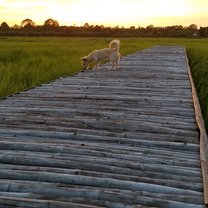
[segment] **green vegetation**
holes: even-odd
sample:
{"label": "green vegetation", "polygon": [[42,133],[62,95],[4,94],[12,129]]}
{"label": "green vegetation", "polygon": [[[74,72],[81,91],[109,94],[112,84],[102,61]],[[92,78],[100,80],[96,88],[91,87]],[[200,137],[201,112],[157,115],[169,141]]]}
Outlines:
{"label": "green vegetation", "polygon": [[41,37],[45,36],[56,37],[90,37],[94,36],[99,37],[110,37],[114,36],[125,37],[181,37],[208,37],[208,27],[198,27],[197,25],[193,24],[184,27],[181,25],[165,26],[158,26],[150,25],[146,27],[138,27],[132,26],[128,28],[116,26],[117,27],[112,27],[100,25],[90,25],[86,23],[82,26],[59,26],[58,21],[50,18],[45,21],[43,25],[36,25],[34,21],[27,18],[22,21],[20,27],[16,24],[12,28],[4,21],[0,26],[0,36],[31,36],[35,37],[37,36]]}
{"label": "green vegetation", "polygon": [[194,81],[198,96],[201,107],[202,113],[205,121],[207,132],[208,130],[208,44],[207,40],[203,42],[202,41],[197,43],[193,44],[187,46],[187,51],[189,62],[189,63]]}
{"label": "green vegetation", "polygon": [[[42,37],[13,37],[3,38],[0,38],[0,98],[44,83],[49,82],[61,76],[70,75],[82,69],[80,58],[96,48],[100,48],[107,47],[112,38],[64,38]],[[207,129],[208,129],[208,40],[206,39],[166,38],[120,38],[121,42],[121,54],[124,55],[155,45],[181,45],[186,47],[190,65],[197,90],[201,106]]]}

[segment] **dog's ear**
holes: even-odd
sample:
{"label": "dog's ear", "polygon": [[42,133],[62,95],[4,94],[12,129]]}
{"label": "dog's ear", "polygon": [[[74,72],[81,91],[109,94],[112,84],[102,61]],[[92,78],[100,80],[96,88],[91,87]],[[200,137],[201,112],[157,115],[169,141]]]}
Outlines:
{"label": "dog's ear", "polygon": [[79,58],[83,61],[86,61],[87,59],[86,55],[85,57],[83,57]]}

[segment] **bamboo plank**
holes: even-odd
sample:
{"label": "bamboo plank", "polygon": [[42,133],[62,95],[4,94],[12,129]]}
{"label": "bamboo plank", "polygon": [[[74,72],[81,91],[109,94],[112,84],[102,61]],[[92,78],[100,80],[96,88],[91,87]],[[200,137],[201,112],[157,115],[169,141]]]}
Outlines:
{"label": "bamboo plank", "polygon": [[49,208],[47,207],[54,208],[60,207],[67,208],[100,208],[100,206],[95,206],[89,205],[91,206],[85,205],[84,205],[72,203],[61,202],[49,200],[29,199],[12,197],[6,197],[0,196],[0,205],[2,206],[6,206],[6,205],[10,206],[23,207],[32,207]]}
{"label": "bamboo plank", "polygon": [[152,175],[151,175],[147,173],[142,173],[142,172],[138,175],[132,176],[134,175],[129,175],[110,173],[111,172],[105,173],[104,173],[93,171],[87,171],[75,169],[69,169],[46,167],[23,166],[19,165],[12,165],[2,164],[0,168],[6,171],[20,171],[23,169],[28,172],[30,171],[31,173],[36,172],[46,172],[59,173],[75,175],[80,175],[93,177],[100,178],[110,178],[128,181],[141,182],[149,183],[166,186],[172,187],[179,188],[187,189],[195,191],[201,191],[201,182],[197,181],[197,177],[192,177],[193,180],[184,177],[185,182],[187,183],[181,183],[181,178],[176,178],[178,179],[163,177],[166,175],[164,174],[160,176],[160,174],[155,174],[156,177],[152,178],[153,172]]}
{"label": "bamboo plank", "polygon": [[[122,202],[126,204],[131,200],[130,206],[142,203],[150,207],[159,205],[159,207],[189,207],[194,208],[194,206],[198,208],[204,208],[201,198],[195,197],[187,199],[193,204],[187,204],[180,201],[186,197],[184,196],[179,198],[178,196],[179,202],[171,201],[171,197],[174,199],[178,195],[165,195],[157,194],[155,195],[150,193],[144,192],[133,192],[128,190],[112,189],[111,190],[104,188],[100,191],[94,188],[90,187],[90,188],[86,187],[81,189],[81,188],[78,189],[74,187],[72,188],[56,186],[52,184],[47,183],[39,184],[40,188],[36,187],[34,183],[28,182],[25,183],[19,182],[15,182],[10,185],[10,190],[16,190],[23,189],[36,194],[30,194],[31,199],[35,195],[40,194],[43,196],[48,194],[50,196],[60,196],[74,198],[76,197],[78,201],[80,196],[83,199],[91,199],[89,203],[91,203],[95,200],[99,200],[99,202],[107,201],[107,205],[117,203],[122,206]],[[167,199],[160,199],[159,195],[161,196]],[[198,200],[199,204],[195,204]],[[36,204],[38,201],[36,198]],[[23,185],[21,187],[20,183]],[[196,201],[193,201],[194,198]]]}
{"label": "bamboo plank", "polygon": [[[161,171],[167,174],[177,175],[178,176],[197,177],[201,178],[201,173],[198,169],[194,168],[183,168],[180,166],[174,166],[159,164],[153,164],[137,163],[139,164],[124,163],[124,162],[120,164],[113,162],[113,161],[109,164],[110,163],[104,161],[100,164],[93,161],[84,161],[81,163],[76,162],[76,160],[72,161],[70,161],[63,159],[50,158],[45,157],[38,159],[34,156],[31,156],[25,157],[25,155],[8,155],[4,154],[6,155],[0,155],[0,162],[3,163],[21,165],[31,165],[40,166],[53,167],[66,168],[79,169],[81,164],[82,169],[84,170],[91,171],[89,170],[95,171],[99,170],[105,172],[109,172],[121,174],[138,174],[137,170],[138,171],[143,171],[160,173]],[[100,153],[101,156],[104,153]],[[125,166],[122,168],[122,164]],[[78,158],[77,161],[79,161]],[[159,170],[157,169],[160,168]]]}

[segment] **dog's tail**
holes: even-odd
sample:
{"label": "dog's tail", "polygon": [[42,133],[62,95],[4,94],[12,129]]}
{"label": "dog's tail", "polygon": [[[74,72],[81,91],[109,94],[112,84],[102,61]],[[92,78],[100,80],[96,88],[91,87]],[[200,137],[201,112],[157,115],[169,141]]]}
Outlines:
{"label": "dog's tail", "polygon": [[109,45],[109,47],[116,51],[119,51],[120,43],[121,42],[117,39],[115,39],[111,41]]}

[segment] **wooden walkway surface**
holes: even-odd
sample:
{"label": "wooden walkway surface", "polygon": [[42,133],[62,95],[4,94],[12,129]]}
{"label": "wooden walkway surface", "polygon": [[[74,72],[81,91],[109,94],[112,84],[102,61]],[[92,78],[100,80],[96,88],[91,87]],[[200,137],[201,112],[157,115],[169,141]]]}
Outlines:
{"label": "wooden walkway surface", "polygon": [[204,203],[202,175],[200,160],[199,131],[196,123],[191,88],[187,68],[186,55],[183,47],[173,47],[158,46],[126,56],[121,59],[121,69],[117,71],[107,70],[108,64],[103,65],[100,70],[92,70],[69,77],[59,79],[51,83],[15,95],[0,101],[0,207],[14,207],[93,208],[139,208],[150,207],[173,208],[204,208]]}

